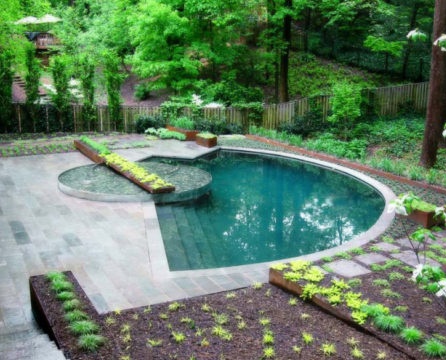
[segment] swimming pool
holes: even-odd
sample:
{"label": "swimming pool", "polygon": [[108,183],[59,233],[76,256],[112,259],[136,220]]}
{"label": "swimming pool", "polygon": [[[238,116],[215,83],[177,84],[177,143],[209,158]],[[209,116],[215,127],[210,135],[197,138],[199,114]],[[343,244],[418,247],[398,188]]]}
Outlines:
{"label": "swimming pool", "polygon": [[[219,151],[210,156],[186,163],[207,171],[213,176],[210,193],[193,202],[157,206],[157,213],[169,266],[171,271],[215,268],[250,264],[296,257],[335,247],[350,241],[373,226],[383,212],[385,201],[379,192],[367,184],[343,173],[305,162],[280,156],[234,151]],[[152,158],[146,161],[174,163],[183,161],[179,160]]]}

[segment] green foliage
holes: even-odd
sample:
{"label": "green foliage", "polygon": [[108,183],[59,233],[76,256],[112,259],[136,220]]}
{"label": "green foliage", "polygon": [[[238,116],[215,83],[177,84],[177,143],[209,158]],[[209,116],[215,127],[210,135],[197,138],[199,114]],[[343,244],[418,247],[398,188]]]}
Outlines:
{"label": "green foliage", "polygon": [[[32,107],[37,101],[39,97],[39,88],[41,72],[40,61],[36,58],[34,46],[28,46],[26,53],[26,62],[27,72],[25,78],[26,103],[28,107]],[[33,115],[32,116],[34,119],[34,111],[32,111]]]}
{"label": "green foliage", "polygon": [[51,281],[51,286],[52,290],[58,293],[65,291],[73,291],[74,287],[72,283],[67,280],[63,279],[55,279]]}
{"label": "green foliage", "polygon": [[394,333],[399,333],[403,328],[405,323],[403,318],[398,316],[393,315],[389,315],[381,314],[374,318],[374,323],[377,328],[384,331]]}
{"label": "green foliage", "polygon": [[79,59],[79,76],[81,84],[83,99],[83,118],[84,126],[90,131],[97,130],[94,126],[96,118],[95,95],[95,64],[91,57],[86,54],[82,54]]}
{"label": "green foliage", "polygon": [[93,334],[89,333],[90,334],[82,334],[78,339],[78,344],[80,348],[89,351],[95,351],[105,343],[106,339],[102,336],[97,334]]}
{"label": "green foliage", "polygon": [[166,121],[163,116],[159,115],[140,115],[136,118],[135,123],[135,127],[136,133],[142,134],[143,133],[149,128],[156,128],[154,129],[162,128],[166,125]]}
{"label": "green foliage", "polygon": [[195,124],[194,120],[186,116],[182,116],[180,117],[174,118],[169,121],[170,125],[171,125],[177,128],[188,130],[194,130],[195,128]]}
{"label": "green foliage", "polygon": [[422,352],[423,351],[427,356],[432,357],[444,357],[446,354],[446,346],[441,342],[435,339],[430,339],[421,345]]}
{"label": "green foliage", "polygon": [[397,57],[401,56],[403,48],[403,41],[387,41],[381,37],[377,37],[372,35],[369,35],[364,42],[364,46],[371,49],[374,52],[382,52]]}
{"label": "green foliage", "polygon": [[62,131],[66,130],[65,124],[68,119],[68,113],[71,97],[69,83],[71,74],[69,72],[69,58],[65,56],[59,55],[51,58],[50,63],[50,70],[52,75],[55,92],[50,94],[51,99],[56,109],[60,128]]}
{"label": "green foliage", "polygon": [[306,141],[303,145],[310,150],[318,151],[323,152],[340,157],[345,157],[351,159],[360,159],[364,157],[366,153],[367,144],[368,144],[367,140],[358,139],[354,139],[350,141],[345,141],[337,140],[333,134],[329,133],[325,133],[314,139],[310,139]]}
{"label": "green foliage", "polygon": [[332,108],[332,115],[328,117],[328,121],[339,125],[343,130],[344,134],[343,135],[345,139],[347,137],[347,133],[352,127],[353,122],[361,115],[361,90],[359,86],[343,81],[335,84],[332,89],[333,95],[331,102]]}
{"label": "green foliage", "polygon": [[124,80],[125,76],[120,70],[119,61],[119,57],[112,52],[105,52],[102,54],[104,66],[104,74],[107,93],[108,105],[111,120],[113,129],[116,130],[121,131],[123,127],[121,114],[120,110],[121,98],[121,86]]}
{"label": "green foliage", "polygon": [[414,327],[406,327],[401,331],[400,336],[407,344],[415,344],[421,342],[421,341],[423,337],[423,332],[420,330]]}
{"label": "green foliage", "polygon": [[182,141],[186,140],[186,135],[182,133],[174,131],[169,130],[165,128],[161,128],[157,129],[153,128],[149,128],[145,130],[145,134],[153,135],[158,137],[162,139],[176,139]]}
{"label": "green foliage", "polygon": [[11,119],[11,109],[12,89],[13,81],[12,58],[12,53],[8,51],[0,51],[0,132],[6,132]]}
{"label": "green foliage", "polygon": [[64,316],[65,320],[70,323],[82,320],[86,320],[88,319],[88,315],[83,311],[78,309],[74,309],[74,310],[67,312]]}
{"label": "green foliage", "polygon": [[105,155],[110,154],[111,152],[107,147],[106,145],[99,143],[95,141],[84,135],[83,135],[78,139],[87,145],[100,154]]}
{"label": "green foliage", "polygon": [[78,320],[80,321],[75,321],[71,323],[70,322],[69,328],[72,333],[76,335],[94,334],[98,332],[99,328],[97,324],[96,325],[93,321],[87,320]]}

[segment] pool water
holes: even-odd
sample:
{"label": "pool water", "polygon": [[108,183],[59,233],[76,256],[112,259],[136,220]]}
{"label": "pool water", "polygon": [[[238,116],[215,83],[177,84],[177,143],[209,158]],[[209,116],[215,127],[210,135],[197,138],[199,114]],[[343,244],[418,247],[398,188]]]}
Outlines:
{"label": "pool water", "polygon": [[[210,158],[198,160],[191,164],[212,173],[211,193],[194,202],[179,204],[156,206],[169,266],[171,271],[214,268],[249,264],[284,259],[312,253],[331,248],[347,242],[359,234],[366,231],[377,221],[385,206],[384,200],[375,189],[349,176],[307,163],[291,159],[265,155],[225,151],[221,151]],[[173,160],[151,159],[157,161],[173,162]]]}

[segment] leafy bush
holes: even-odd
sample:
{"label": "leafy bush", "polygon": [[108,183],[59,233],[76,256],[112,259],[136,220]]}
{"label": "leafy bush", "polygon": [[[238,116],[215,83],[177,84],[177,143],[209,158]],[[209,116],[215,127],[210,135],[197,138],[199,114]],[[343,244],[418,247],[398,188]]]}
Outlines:
{"label": "leafy bush", "polygon": [[346,134],[352,126],[353,122],[361,115],[361,90],[359,86],[344,81],[335,84],[332,89],[333,93],[333,96],[331,100],[332,110],[332,115],[328,117],[328,121],[338,125],[342,128],[344,139],[348,135]]}
{"label": "leafy bush", "polygon": [[171,125],[177,128],[188,130],[194,130],[195,128],[195,124],[194,120],[186,116],[182,116],[182,117],[175,118],[171,120],[170,121],[170,125]]}
{"label": "leafy bush", "polygon": [[157,129],[153,128],[149,128],[144,132],[147,134],[153,135],[158,137],[162,139],[176,139],[182,141],[186,140],[186,136],[185,134],[174,131],[169,130],[165,128],[161,128]]}
{"label": "leafy bush", "polygon": [[230,106],[236,103],[263,102],[263,93],[261,89],[257,87],[244,86],[238,83],[232,79],[228,79],[219,82],[211,84],[202,89],[201,91],[205,97],[224,104],[226,106]]}
{"label": "leafy bush", "polygon": [[365,157],[368,141],[360,139],[355,139],[351,141],[342,141],[335,138],[333,134],[329,133],[325,133],[316,139],[312,140],[307,140],[304,146],[311,150],[319,151],[334,155],[338,157],[345,157],[351,159],[361,159]]}
{"label": "leafy bush", "polygon": [[139,100],[139,101],[144,100],[148,100],[146,99],[150,98],[150,91],[151,91],[150,87],[146,84],[141,83],[141,84],[136,85],[134,93],[135,98]]}
{"label": "leafy bush", "polygon": [[146,129],[151,128],[160,128],[165,126],[166,122],[162,115],[139,115],[136,119],[135,124],[135,128],[137,133],[140,134],[144,133]]}
{"label": "leafy bush", "polygon": [[228,126],[228,125],[225,120],[226,119],[206,119],[202,118],[202,119],[197,120],[195,126],[196,130],[210,132],[218,135],[222,134],[226,134],[230,132]]}
{"label": "leafy bush", "polygon": [[322,113],[320,109],[316,110],[311,110],[307,112],[302,116],[295,116],[292,123],[283,124],[277,129],[280,131],[284,131],[293,134],[300,135],[305,138],[314,133],[319,132],[325,129],[328,124],[324,121],[322,117]]}

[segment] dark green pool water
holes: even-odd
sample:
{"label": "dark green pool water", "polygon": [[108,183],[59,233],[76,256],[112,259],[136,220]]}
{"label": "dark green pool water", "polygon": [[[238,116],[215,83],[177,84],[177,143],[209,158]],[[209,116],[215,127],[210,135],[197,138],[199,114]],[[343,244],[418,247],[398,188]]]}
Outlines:
{"label": "dark green pool water", "polygon": [[368,230],[378,219],[384,208],[384,200],[373,188],[346,175],[295,160],[265,155],[221,151],[211,159],[201,159],[192,164],[212,173],[212,192],[194,203],[160,206],[156,206],[170,269],[174,271],[178,270],[199,269],[242,265],[289,258],[312,253],[337,246]]}

